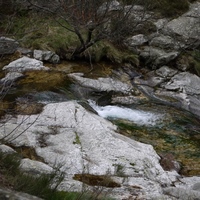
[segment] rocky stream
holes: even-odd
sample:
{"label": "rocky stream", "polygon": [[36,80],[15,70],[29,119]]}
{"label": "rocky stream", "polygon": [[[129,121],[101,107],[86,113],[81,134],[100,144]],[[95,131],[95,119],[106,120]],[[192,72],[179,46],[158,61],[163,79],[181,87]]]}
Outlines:
{"label": "rocky stream", "polygon": [[[107,175],[112,178],[113,184],[112,189],[104,183],[105,191],[110,190],[111,196],[120,199],[138,196],[145,199],[162,198],[167,198],[175,193],[177,197],[184,194],[186,188],[192,188],[195,183],[199,183],[200,165],[200,158],[199,154],[200,142],[199,134],[200,130],[199,118],[190,112],[150,99],[131,83],[130,76],[119,65],[104,63],[93,64],[93,70],[88,63],[63,62],[54,66],[48,63],[44,64],[40,61],[26,57],[22,57],[6,66],[7,71],[6,81],[10,87],[1,105],[8,110],[12,110],[11,115],[6,115],[1,121],[1,136],[7,144],[23,154],[24,158],[21,165],[22,169],[36,173],[51,171],[53,166],[60,164],[67,175],[59,189],[64,190],[81,191],[85,184],[95,188],[96,183],[92,180],[98,176]],[[199,191],[188,189],[187,196],[198,196]],[[164,74],[172,71],[167,67],[162,69]],[[161,74],[161,68],[154,73]],[[11,74],[17,72],[20,77]],[[13,66],[21,70],[13,70]],[[8,150],[1,144],[1,148]],[[5,77],[0,80],[5,81]]]}
{"label": "rocky stream", "polygon": [[[55,166],[59,166],[65,176],[58,189],[65,191],[83,191],[86,187],[91,191],[100,187],[103,194],[118,200],[145,199],[187,200],[191,199],[196,200],[200,199],[200,83],[198,59],[182,54],[182,50],[198,48],[200,43],[199,35],[200,3],[195,1],[190,7],[189,11],[176,19],[160,19],[154,22],[157,31],[148,35],[142,34],[134,35],[126,40],[125,45],[139,57],[143,66],[134,66],[129,63],[122,63],[100,62],[96,63],[61,61],[58,55],[50,51],[34,50],[19,48],[19,44],[14,40],[4,37],[0,37],[0,50],[12,58],[8,63],[7,56],[0,64],[0,142],[0,150],[7,153],[17,151],[22,154],[21,169],[33,175],[52,172]],[[134,14],[141,13],[141,7],[135,6]]]}

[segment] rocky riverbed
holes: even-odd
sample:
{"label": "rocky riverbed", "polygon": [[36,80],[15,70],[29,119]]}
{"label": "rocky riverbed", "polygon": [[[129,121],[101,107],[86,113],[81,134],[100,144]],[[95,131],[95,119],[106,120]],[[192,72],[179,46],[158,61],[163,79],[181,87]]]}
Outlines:
{"label": "rocky riverbed", "polygon": [[[132,84],[129,75],[118,67],[111,65],[106,67],[103,62],[101,67],[91,71],[89,65],[78,65],[78,63],[66,63],[58,64],[56,68],[48,67],[42,67],[43,63],[39,62],[42,68],[38,71],[38,61],[33,59],[21,58],[15,62],[14,66],[21,65],[20,72],[22,77],[11,79],[1,78],[2,82],[9,81],[13,83],[4,102],[10,104],[10,108],[14,108],[13,113],[18,114],[12,117],[8,115],[2,118],[1,125],[2,129],[1,136],[7,144],[17,147],[34,149],[36,156],[25,156],[21,165],[22,169],[38,173],[42,171],[51,171],[54,165],[62,165],[61,170],[65,172],[65,178],[59,188],[61,190],[81,191],[85,184],[89,187],[100,187],[94,180],[102,176],[108,176],[114,188],[110,189],[110,183],[101,182],[105,192],[109,190],[112,197],[119,199],[140,197],[146,199],[172,198],[171,194],[178,198],[184,195],[199,197],[199,191],[191,189],[200,181],[198,177],[199,173],[199,133],[200,127],[198,118],[191,114],[168,105],[164,105],[166,98],[161,102],[155,101],[140,89]],[[176,77],[178,73],[166,67],[154,73],[164,76]],[[12,63],[5,68],[8,74],[14,71],[8,70]],[[179,173],[192,176],[187,178],[183,177]],[[34,68],[30,69],[28,60]],[[14,105],[9,101],[15,100]],[[187,188],[187,193],[182,188]],[[41,164],[41,158],[45,162]],[[26,65],[22,66],[25,61]]]}
{"label": "rocky riverbed", "polygon": [[[199,46],[200,42],[199,37],[200,2],[194,2],[190,7],[189,11],[175,19],[161,18],[163,19],[152,18],[151,13],[147,12],[143,19],[154,27],[153,32],[145,32],[137,33],[123,42],[126,47],[138,57],[138,63],[117,63],[103,62],[95,63],[62,61],[57,54],[51,51],[34,50],[19,48],[19,43],[12,39],[4,37],[0,37],[0,52],[12,55],[3,57],[0,66],[0,128],[0,151],[7,152],[19,151],[22,155],[21,169],[28,173],[36,174],[52,172],[54,166],[59,166],[65,177],[58,189],[66,191],[82,191],[86,188],[91,191],[101,188],[102,193],[119,200],[127,199],[200,199],[200,154],[200,108]],[[144,11],[141,6],[134,6],[132,11],[136,20],[140,20]],[[143,21],[137,21],[140,25]]]}

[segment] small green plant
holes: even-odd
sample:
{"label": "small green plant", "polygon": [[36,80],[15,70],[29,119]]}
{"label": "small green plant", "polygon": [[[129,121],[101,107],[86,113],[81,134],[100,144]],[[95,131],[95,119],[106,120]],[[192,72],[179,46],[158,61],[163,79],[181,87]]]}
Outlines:
{"label": "small green plant", "polygon": [[[20,158],[18,154],[17,153],[7,154],[0,152],[0,175],[2,175],[2,179],[6,180],[7,183],[10,184],[9,181],[10,183],[10,178],[18,175],[19,173]],[[0,186],[2,183],[4,182],[0,182]]]}
{"label": "small green plant", "polygon": [[131,166],[135,166],[135,163],[130,163]]}
{"label": "small green plant", "polygon": [[117,176],[121,177],[125,177],[126,176],[125,172],[125,168],[124,165],[120,164],[114,164],[115,168],[116,166],[115,172]]}
{"label": "small green plant", "polygon": [[80,146],[81,143],[79,135],[75,132],[75,137],[76,135],[75,140],[73,143],[74,144],[79,144]]}

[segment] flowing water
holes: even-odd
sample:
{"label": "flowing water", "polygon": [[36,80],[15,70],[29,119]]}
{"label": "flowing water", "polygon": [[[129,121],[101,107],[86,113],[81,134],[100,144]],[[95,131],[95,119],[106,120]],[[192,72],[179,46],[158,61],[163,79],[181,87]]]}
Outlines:
{"label": "flowing water", "polygon": [[[174,108],[150,103],[124,106],[126,105],[115,105],[109,104],[110,100],[109,101],[110,94],[106,92],[100,92],[90,88],[83,87],[68,78],[67,74],[74,72],[83,72],[85,76],[89,78],[108,77],[116,66],[111,64],[102,63],[91,66],[87,64],[73,63],[66,63],[68,62],[58,65],[49,72],[27,72],[24,78],[18,81],[17,85],[13,86],[1,103],[0,110],[16,112],[16,104],[22,104],[26,103],[29,104],[34,102],[39,103],[59,102],[71,100],[78,100],[80,103],[83,102],[86,109],[93,109],[101,116],[110,120],[118,126],[119,133],[123,134],[138,141],[139,141],[153,145],[156,151],[160,154],[171,154],[175,159],[181,163],[182,168],[180,173],[187,175],[200,175],[200,121],[196,117],[185,111],[178,110]],[[104,102],[108,102],[108,105],[101,106],[96,103],[100,97],[104,99]]]}
{"label": "flowing water", "polygon": [[133,122],[138,125],[144,125],[149,126],[149,125],[153,126],[160,122],[164,116],[164,115],[156,113],[146,111],[135,109],[127,108],[127,107],[111,105],[103,106],[98,106],[94,101],[90,100],[88,100],[89,104],[98,114],[99,115],[105,118],[112,119],[110,120],[118,119],[122,119],[127,120]]}

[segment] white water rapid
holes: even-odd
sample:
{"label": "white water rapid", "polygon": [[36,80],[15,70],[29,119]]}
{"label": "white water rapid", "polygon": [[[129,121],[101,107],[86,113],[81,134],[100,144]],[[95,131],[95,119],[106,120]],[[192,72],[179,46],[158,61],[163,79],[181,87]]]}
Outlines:
{"label": "white water rapid", "polygon": [[163,115],[150,112],[133,109],[127,108],[126,107],[114,106],[109,105],[107,106],[98,106],[94,101],[90,100],[88,100],[89,104],[99,115],[100,116],[104,118],[123,119],[131,121],[139,125],[144,125],[151,126],[155,125],[162,119]]}

